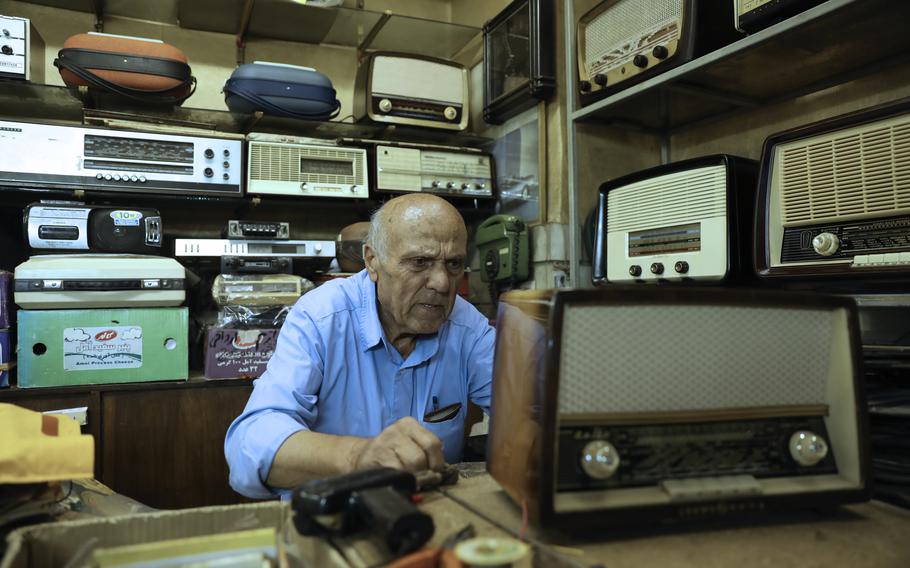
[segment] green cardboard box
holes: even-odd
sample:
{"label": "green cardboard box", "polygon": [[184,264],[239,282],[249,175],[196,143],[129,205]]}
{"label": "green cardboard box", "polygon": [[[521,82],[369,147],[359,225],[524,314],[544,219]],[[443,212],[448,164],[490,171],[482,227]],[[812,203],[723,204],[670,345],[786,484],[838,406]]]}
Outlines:
{"label": "green cardboard box", "polygon": [[18,336],[19,342],[18,385],[23,388],[172,380],[186,380],[188,373],[188,308],[128,308],[124,309],[59,310],[19,310],[18,315]]}

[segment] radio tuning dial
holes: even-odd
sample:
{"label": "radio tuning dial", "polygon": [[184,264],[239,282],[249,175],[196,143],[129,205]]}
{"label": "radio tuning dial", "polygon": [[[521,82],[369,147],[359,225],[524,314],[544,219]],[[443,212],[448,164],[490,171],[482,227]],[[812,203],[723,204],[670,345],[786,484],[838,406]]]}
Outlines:
{"label": "radio tuning dial", "polygon": [[822,461],[828,454],[828,444],[823,438],[808,430],[800,430],[791,435],[788,446],[791,457],[801,466],[810,467],[815,465]]}
{"label": "radio tuning dial", "polygon": [[204,155],[206,159],[213,159],[214,157],[214,151],[210,148],[209,148],[204,151]]}
{"label": "radio tuning dial", "polygon": [[580,458],[580,465],[585,474],[593,479],[600,480],[604,480],[609,478],[615,474],[619,467],[620,463],[620,457],[614,446],[608,442],[603,440],[595,440],[586,444],[582,450]]}
{"label": "radio tuning dial", "polygon": [[638,277],[642,274],[642,270],[641,266],[637,265],[633,265],[629,267],[629,274],[634,277]]}
{"label": "radio tuning dial", "polygon": [[387,98],[383,98],[378,102],[378,107],[381,112],[387,113],[391,111],[393,106],[391,101]]}
{"label": "radio tuning dial", "polygon": [[214,175],[214,171],[210,168],[205,168],[203,172],[205,177],[210,178]]}
{"label": "radio tuning dial", "polygon": [[813,248],[819,255],[826,256],[830,256],[836,253],[840,245],[840,242],[838,238],[834,233],[824,232],[814,237],[812,244]]}
{"label": "radio tuning dial", "polygon": [[662,263],[652,263],[650,267],[650,272],[656,275],[661,275],[664,271],[664,267]]}
{"label": "radio tuning dial", "polygon": [[674,265],[674,269],[677,273],[684,274],[688,272],[689,268],[688,262],[684,261],[677,261]]}
{"label": "radio tuning dial", "polygon": [[457,116],[457,110],[451,106],[446,106],[443,112],[444,116],[447,120],[454,120]]}
{"label": "radio tuning dial", "polygon": [[668,47],[661,45],[659,45],[654,47],[652,51],[652,55],[657,59],[661,60],[666,58],[669,54]]}
{"label": "radio tuning dial", "polygon": [[603,74],[599,73],[594,76],[594,81],[597,85],[601,86],[605,86],[607,84],[608,80],[607,76]]}
{"label": "radio tuning dial", "polygon": [[648,63],[648,59],[646,55],[639,54],[634,57],[632,62],[636,67],[643,68],[647,67]]}

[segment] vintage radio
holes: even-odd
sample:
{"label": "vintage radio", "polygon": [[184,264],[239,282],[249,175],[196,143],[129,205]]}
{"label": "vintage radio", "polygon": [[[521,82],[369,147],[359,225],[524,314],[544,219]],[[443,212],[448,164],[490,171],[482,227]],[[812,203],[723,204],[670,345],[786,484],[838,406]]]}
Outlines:
{"label": "vintage radio", "polygon": [[0,172],[0,185],[143,193],[164,193],[218,195],[240,195],[242,140],[236,139],[154,133],[4,121],[0,121],[0,155],[4,156],[5,167]]}
{"label": "vintage radio", "polygon": [[593,257],[593,283],[676,280],[717,281],[739,279],[752,275],[751,244],[757,165],[755,161],[727,155],[714,155],[652,168],[602,184],[599,195]]}
{"label": "vintage radio", "polygon": [[319,272],[327,269],[336,253],[335,241],[309,240],[283,240],[199,239],[175,239],[175,256],[181,258],[185,262],[201,262],[205,264],[214,259],[218,262],[222,273],[231,274],[249,274],[253,273],[270,274],[297,272]]}
{"label": "vintage radio", "polygon": [[45,43],[29,19],[17,17],[0,15],[0,77],[19,79],[40,83],[44,83],[44,67],[45,63],[44,50]]}
{"label": "vintage radio", "polygon": [[16,267],[14,277],[14,300],[22,309],[91,308],[177,306],[185,300],[185,270],[175,259],[141,255],[85,254],[35,256]]}
{"label": "vintage radio", "polygon": [[234,220],[229,220],[227,230],[227,238],[232,239],[288,239],[290,236],[290,224],[285,222],[252,221]]}
{"label": "vintage radio", "polygon": [[742,32],[753,33],[822,3],[825,0],[734,0],[734,26]]}
{"label": "vintage radio", "polygon": [[583,15],[578,23],[577,34],[579,89],[582,105],[627,87],[719,48],[741,37],[733,26],[733,5],[728,1],[683,0],[605,0]]}
{"label": "vintage radio", "polygon": [[906,165],[910,140],[910,98],[899,102],[837,117],[769,137],[764,144],[758,188],[755,261],[759,275],[768,278],[826,281],[906,280],[910,273],[910,179]]}
{"label": "vintage radio", "polygon": [[468,75],[464,66],[450,61],[417,55],[388,52],[375,52],[368,55],[358,69],[355,84],[353,115],[358,121],[365,118],[376,122],[413,125],[452,130],[465,130],[469,119],[469,104]]}
{"label": "vintage radio", "polygon": [[530,515],[543,527],[611,526],[799,507],[823,507],[869,499],[868,431],[856,306],[849,298],[788,292],[694,287],[619,286],[606,289],[516,291],[502,295],[498,313],[488,465],[489,472],[518,503],[527,503]]}
{"label": "vintage radio", "polygon": [[117,253],[160,254],[162,239],[162,224],[159,211],[149,208],[123,208],[86,206],[80,203],[62,202],[43,202],[27,206],[23,216],[24,227],[29,246],[35,251],[83,251]]}
{"label": "vintage radio", "polygon": [[400,143],[395,145],[378,144],[375,149],[376,154],[374,179],[376,192],[422,192],[470,198],[494,198],[494,183],[493,160],[491,155],[468,149],[445,149]]}
{"label": "vintage radio", "polygon": [[242,306],[265,306],[292,305],[306,292],[312,288],[312,284],[298,276],[287,274],[262,274],[240,275],[220,274],[214,280],[212,290],[213,297],[219,306],[237,305]]}
{"label": "vintage radio", "polygon": [[367,169],[367,151],[361,148],[341,147],[326,141],[277,135],[253,133],[248,135],[247,184],[247,194],[258,194],[352,198],[368,198],[369,184]]}

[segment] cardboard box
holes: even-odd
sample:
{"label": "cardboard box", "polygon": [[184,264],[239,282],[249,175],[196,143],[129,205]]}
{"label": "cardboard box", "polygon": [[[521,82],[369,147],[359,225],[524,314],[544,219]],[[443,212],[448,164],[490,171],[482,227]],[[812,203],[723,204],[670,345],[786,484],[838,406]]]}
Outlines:
{"label": "cardboard box", "polygon": [[7,539],[7,550],[0,564],[0,568],[22,568],[50,566],[84,566],[97,549],[183,538],[222,534],[230,532],[260,528],[273,528],[280,534],[294,530],[290,518],[290,510],[286,503],[272,501],[257,504],[210,507],[111,517],[94,520],[81,520],[44,524],[18,529],[10,533]]}
{"label": "cardboard box", "polygon": [[204,373],[206,378],[224,378],[259,377],[265,370],[268,362],[275,350],[279,329],[239,329],[214,327],[209,329],[206,336]]}
{"label": "cardboard box", "polygon": [[0,270],[0,329],[5,329],[11,327],[14,321],[15,309],[12,296],[12,287],[11,283],[13,279],[13,274],[9,272]]}
{"label": "cardboard box", "polygon": [[0,330],[0,388],[9,386],[9,378],[12,365],[12,350],[15,346],[15,342],[11,340],[11,333],[7,330]]}
{"label": "cardboard box", "polygon": [[18,321],[19,354],[18,359],[18,385],[23,388],[172,380],[186,380],[188,373],[188,308],[127,308],[122,309],[64,310],[20,310]]}

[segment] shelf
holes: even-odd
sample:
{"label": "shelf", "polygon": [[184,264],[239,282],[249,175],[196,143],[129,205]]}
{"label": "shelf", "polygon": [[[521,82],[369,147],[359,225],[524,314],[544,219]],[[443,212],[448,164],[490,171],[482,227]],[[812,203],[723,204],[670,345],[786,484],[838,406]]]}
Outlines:
{"label": "shelf", "polygon": [[910,60],[910,36],[900,23],[910,21],[910,2],[896,2],[885,0],[829,0],[823,4],[736,42],[571,113],[571,119],[577,122],[595,122],[665,133],[676,131],[761,106],[773,104],[822,90]]}
{"label": "shelf", "polygon": [[465,132],[456,132],[426,128],[379,124],[366,122],[310,121],[296,119],[231,113],[226,110],[197,109],[184,107],[164,108],[147,107],[137,108],[113,98],[91,98],[84,102],[71,90],[62,86],[33,84],[0,79],[0,116],[13,120],[62,121],[97,125],[104,121],[133,121],[140,117],[149,123],[232,134],[246,134],[250,132],[284,133],[299,136],[333,139],[340,138],[356,138],[372,140],[387,140],[455,146],[478,147],[491,143],[492,139]]}

